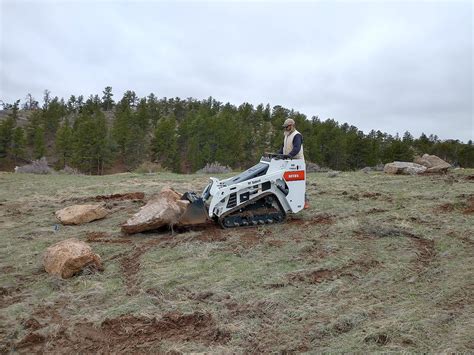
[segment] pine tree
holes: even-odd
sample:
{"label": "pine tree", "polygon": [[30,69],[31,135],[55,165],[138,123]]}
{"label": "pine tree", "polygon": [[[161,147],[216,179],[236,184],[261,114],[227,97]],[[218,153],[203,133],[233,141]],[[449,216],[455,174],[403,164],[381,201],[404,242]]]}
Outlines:
{"label": "pine tree", "polygon": [[11,107],[12,112],[9,114],[5,120],[0,122],[0,158],[10,157],[12,152],[12,147],[14,136],[14,131],[18,117],[19,105],[20,100],[17,100]]}
{"label": "pine tree", "polygon": [[72,161],[74,166],[85,172],[92,174],[102,174],[104,167],[110,156],[110,147],[108,139],[108,134],[106,120],[104,114],[99,110],[92,109],[94,106],[90,103],[84,107],[84,111],[78,116],[74,125],[73,136],[73,152]]}
{"label": "pine tree", "polygon": [[46,151],[45,140],[45,132],[43,127],[41,126],[37,126],[34,132],[33,153],[35,159],[39,159],[45,156]]}
{"label": "pine tree", "polygon": [[55,151],[58,158],[58,163],[61,168],[64,168],[69,162],[73,154],[73,131],[71,127],[68,119],[67,118],[58,130],[56,134],[55,145]]}
{"label": "pine tree", "polygon": [[51,100],[43,111],[43,115],[45,132],[47,135],[48,140],[52,140],[55,135],[60,123],[62,118],[66,115],[67,110],[64,101],[58,100],[60,98],[56,97]]}
{"label": "pine tree", "polygon": [[102,108],[104,111],[108,111],[112,109],[115,103],[113,99],[112,87],[108,86],[104,89],[102,99]]}
{"label": "pine tree", "polygon": [[13,139],[11,153],[13,157],[14,161],[15,165],[16,164],[18,159],[24,158],[25,152],[26,140],[25,136],[24,131],[21,127],[16,127],[13,134]]}

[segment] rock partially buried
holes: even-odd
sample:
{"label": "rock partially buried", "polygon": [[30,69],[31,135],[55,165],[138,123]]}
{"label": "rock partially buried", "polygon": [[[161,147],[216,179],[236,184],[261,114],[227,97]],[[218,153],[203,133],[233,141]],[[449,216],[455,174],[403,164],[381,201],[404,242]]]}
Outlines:
{"label": "rock partially buried", "polygon": [[451,164],[448,163],[435,155],[424,154],[422,157],[416,157],[414,161],[416,163],[424,166],[427,168],[425,172],[428,173],[445,173],[448,169],[452,167]]}
{"label": "rock partially buried", "polygon": [[100,204],[94,204],[92,205],[75,205],[64,208],[55,212],[56,217],[62,224],[67,225],[78,225],[91,222],[92,221],[104,218],[109,212]]}
{"label": "rock partially buried", "polygon": [[100,256],[94,253],[89,245],[75,238],[70,238],[48,247],[43,255],[43,265],[45,269],[49,274],[58,276],[62,278],[69,278],[80,272],[87,267],[91,267],[96,270],[103,271]]}
{"label": "rock partially buried", "polygon": [[425,172],[427,168],[424,166],[415,163],[394,161],[396,162],[394,162],[385,164],[384,168],[384,172],[388,174],[395,174],[412,175],[419,174]]}
{"label": "rock partially buried", "polygon": [[137,233],[149,230],[157,229],[164,226],[169,226],[177,224],[190,202],[186,200],[180,200],[181,195],[172,189],[168,188],[164,188],[158,195],[154,197],[132,217],[128,219],[126,223],[122,225],[122,231],[129,234]]}

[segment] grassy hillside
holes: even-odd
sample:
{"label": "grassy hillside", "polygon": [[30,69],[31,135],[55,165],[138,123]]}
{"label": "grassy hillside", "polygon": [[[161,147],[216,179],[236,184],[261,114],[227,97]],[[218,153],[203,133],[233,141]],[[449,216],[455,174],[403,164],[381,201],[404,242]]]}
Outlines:
{"label": "grassy hillside", "polygon": [[[474,170],[463,170],[444,176],[387,176],[381,173],[342,173],[334,178],[321,174],[308,174],[308,190],[312,207],[290,218],[285,224],[233,230],[209,228],[178,233],[164,231],[128,236],[120,234],[120,225],[142,205],[145,201],[95,196],[141,191],[148,197],[170,185],[179,191],[200,190],[207,184],[208,176],[164,174],[152,175],[122,174],[103,176],[34,175],[4,173],[0,175],[0,351],[42,352],[185,351],[237,352],[302,351],[373,351],[474,352],[473,304],[474,182],[469,176]],[[103,259],[105,271],[101,273],[84,273],[66,281],[52,277],[42,270],[41,254],[51,244],[70,237],[86,240]],[[55,211],[68,205],[101,200],[112,212],[107,218],[81,226],[62,226],[56,231]]]}

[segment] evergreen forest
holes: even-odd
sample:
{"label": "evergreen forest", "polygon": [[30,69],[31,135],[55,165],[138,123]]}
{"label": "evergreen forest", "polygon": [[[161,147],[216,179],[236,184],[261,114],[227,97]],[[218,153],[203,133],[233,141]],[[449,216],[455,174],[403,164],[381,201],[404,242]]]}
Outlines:
{"label": "evergreen forest", "polygon": [[333,119],[321,120],[318,116],[308,117],[302,113],[280,106],[242,104],[238,106],[220,102],[211,97],[200,101],[193,98],[159,98],[153,94],[139,98],[134,91],[126,91],[119,100],[115,100],[111,87],[106,87],[101,95],[79,96],[72,95],[67,99],[52,96],[49,90],[45,90],[41,104],[29,93],[23,101],[18,100],[13,103],[3,103],[3,117],[0,122],[0,168],[5,171],[45,156],[57,170],[67,166],[89,174],[103,174],[130,171],[147,162],[153,162],[170,171],[191,174],[209,163],[216,162],[237,169],[244,169],[256,164],[263,152],[277,152],[283,141],[282,123],[288,118],[294,119],[298,130],[304,136],[304,151],[306,160],[336,170],[353,170],[394,161],[413,161],[414,155],[434,154],[454,165],[467,168],[474,167],[474,146],[472,141],[441,140],[435,135],[422,134],[417,138],[408,132],[394,136],[374,129],[366,134],[353,125],[338,122]]}

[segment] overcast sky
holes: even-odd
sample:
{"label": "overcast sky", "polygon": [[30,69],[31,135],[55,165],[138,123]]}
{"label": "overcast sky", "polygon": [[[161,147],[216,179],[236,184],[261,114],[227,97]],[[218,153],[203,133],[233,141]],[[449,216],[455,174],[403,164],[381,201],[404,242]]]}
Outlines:
{"label": "overcast sky", "polygon": [[152,92],[159,96],[203,99],[212,96],[221,102],[280,105],[294,109],[309,116],[317,115],[322,119],[331,118],[354,125],[366,133],[373,129],[395,134],[408,130],[417,137],[423,132],[436,134],[443,139],[459,139],[465,142],[474,138],[473,103],[473,6],[471,1],[416,1],[342,2],[326,1],[304,2],[262,1],[258,2],[240,1],[185,2],[181,1],[42,1],[0,0],[1,47],[0,68],[0,100],[11,103],[31,92],[40,102],[44,89],[49,89],[53,96],[68,98],[72,94],[78,95],[101,94],[104,86],[112,86],[117,101],[126,89],[134,90],[141,97]]}

